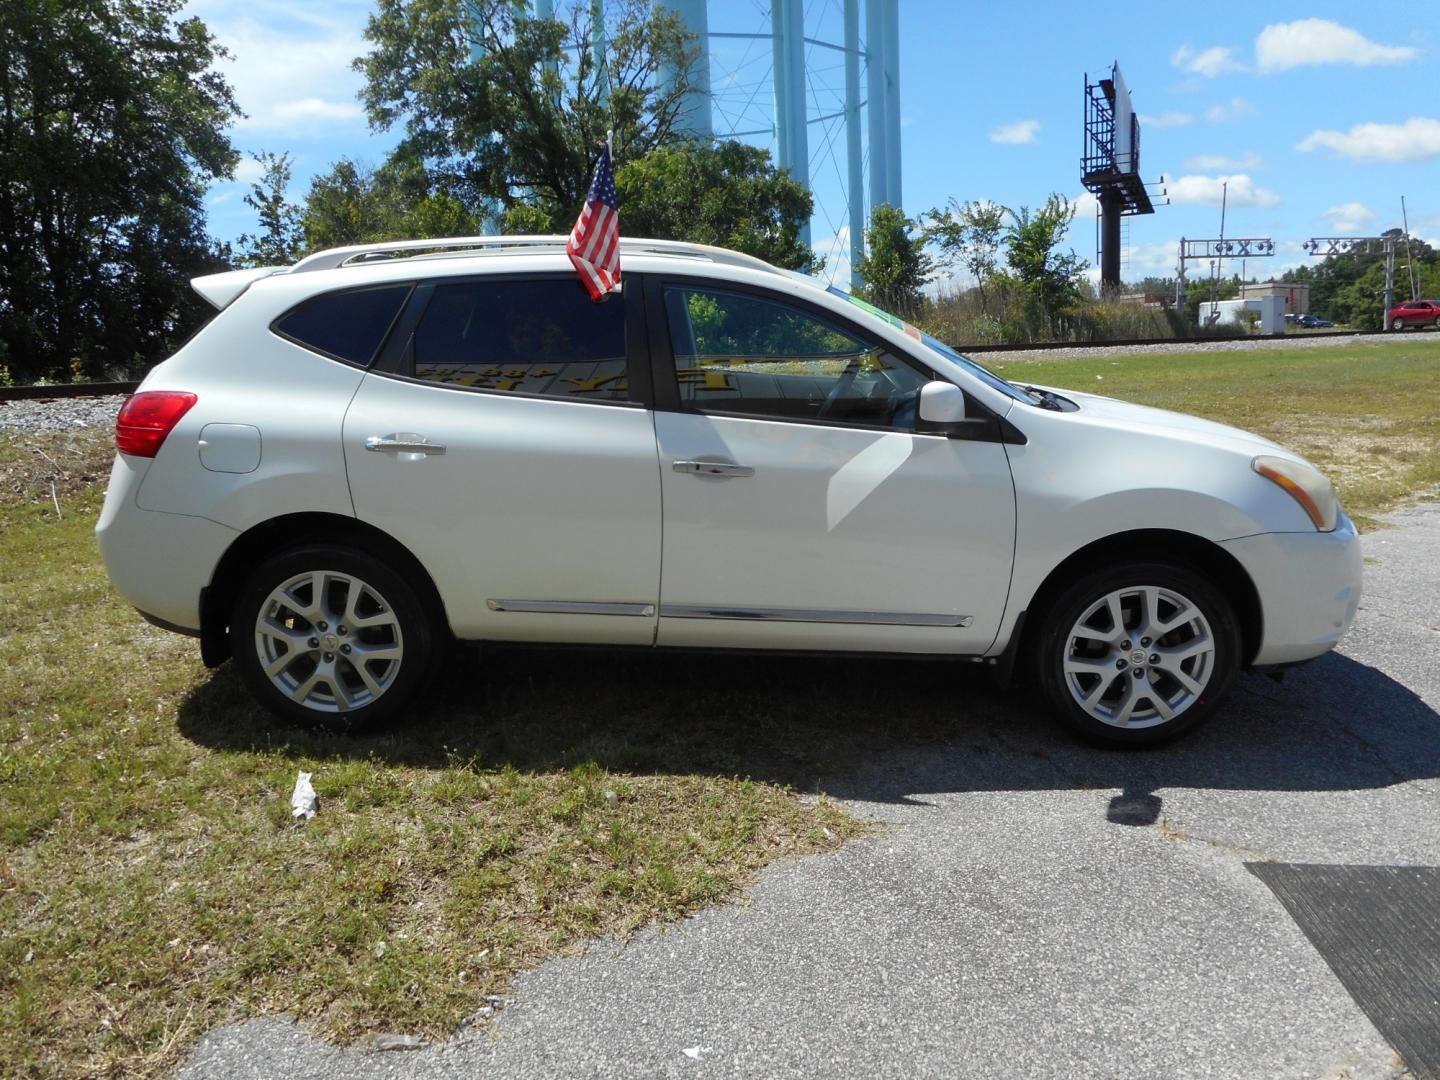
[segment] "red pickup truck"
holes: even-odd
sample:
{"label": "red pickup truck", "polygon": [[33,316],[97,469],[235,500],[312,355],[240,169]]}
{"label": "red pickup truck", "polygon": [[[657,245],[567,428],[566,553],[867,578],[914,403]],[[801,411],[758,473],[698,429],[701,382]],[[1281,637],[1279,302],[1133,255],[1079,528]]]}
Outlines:
{"label": "red pickup truck", "polygon": [[1402,303],[1390,309],[1387,314],[1387,324],[1391,330],[1401,330],[1408,326],[1421,327],[1433,325],[1440,330],[1440,300],[1417,300]]}

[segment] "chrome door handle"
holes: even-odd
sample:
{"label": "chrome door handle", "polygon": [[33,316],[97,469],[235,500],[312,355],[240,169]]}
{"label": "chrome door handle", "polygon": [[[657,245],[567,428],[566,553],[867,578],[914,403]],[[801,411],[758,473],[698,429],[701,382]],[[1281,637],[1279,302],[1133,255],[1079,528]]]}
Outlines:
{"label": "chrome door handle", "polygon": [[753,467],[724,462],[679,460],[672,463],[672,467],[675,472],[704,476],[723,477],[749,477],[754,475],[755,471]]}
{"label": "chrome door handle", "polygon": [[363,443],[366,451],[404,453],[426,455],[443,455],[446,451],[445,445],[429,442],[423,435],[408,433],[394,433],[384,436],[368,436]]}

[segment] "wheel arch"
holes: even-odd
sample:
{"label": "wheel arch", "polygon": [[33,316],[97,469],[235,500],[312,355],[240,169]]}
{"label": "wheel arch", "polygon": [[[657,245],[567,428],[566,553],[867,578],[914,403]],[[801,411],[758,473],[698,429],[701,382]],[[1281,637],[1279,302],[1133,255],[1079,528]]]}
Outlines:
{"label": "wheel arch", "polygon": [[1258,652],[1263,638],[1263,613],[1257,588],[1239,561],[1213,541],[1182,531],[1158,529],[1131,530],[1099,539],[1075,551],[1050,571],[1022,613],[1016,654],[1027,655],[1044,623],[1046,610],[1068,583],[1079,575],[1123,561],[1147,560],[1181,565],[1209,578],[1233,605],[1241,631],[1241,667],[1249,666]]}
{"label": "wheel arch", "polygon": [[288,514],[255,525],[234,540],[219,561],[209,583],[201,592],[201,657],[207,667],[216,667],[230,657],[229,617],[240,589],[252,567],[281,551],[306,544],[329,542],[355,547],[380,558],[405,574],[415,585],[436,626],[449,634],[449,621],[440,594],[426,568],[403,544],[374,526],[355,518],[320,512]]}

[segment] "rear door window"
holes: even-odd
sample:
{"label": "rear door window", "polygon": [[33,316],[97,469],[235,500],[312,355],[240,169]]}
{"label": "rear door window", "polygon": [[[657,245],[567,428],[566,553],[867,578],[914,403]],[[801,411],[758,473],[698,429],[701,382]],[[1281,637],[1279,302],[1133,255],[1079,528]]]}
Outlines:
{"label": "rear door window", "polygon": [[627,364],[625,304],[620,296],[594,304],[574,276],[552,279],[462,281],[435,285],[408,345],[405,367],[414,378],[460,387],[580,401],[631,401]]}
{"label": "rear door window", "polygon": [[305,301],[276,320],[271,329],[279,335],[328,357],[364,367],[370,366],[412,288],[410,283],[325,293]]}

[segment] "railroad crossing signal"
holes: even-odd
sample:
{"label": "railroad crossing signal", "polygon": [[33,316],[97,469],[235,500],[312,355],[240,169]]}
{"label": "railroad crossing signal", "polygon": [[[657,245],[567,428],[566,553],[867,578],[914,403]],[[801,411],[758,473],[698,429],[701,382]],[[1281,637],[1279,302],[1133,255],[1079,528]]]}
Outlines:
{"label": "railroad crossing signal", "polygon": [[1184,305],[1186,278],[1185,266],[1188,261],[1212,260],[1217,262],[1227,258],[1242,258],[1269,257],[1275,255],[1275,245],[1271,238],[1222,238],[1189,241],[1182,237],[1179,243],[1176,290],[1176,306],[1178,310]]}
{"label": "railroad crossing signal", "polygon": [[1375,237],[1314,237],[1302,244],[1302,249],[1312,256],[1329,256],[1347,254],[1384,254],[1385,260],[1384,310],[1381,317],[1382,329],[1389,329],[1388,313],[1394,306],[1394,274],[1397,247],[1404,238],[1396,235]]}

